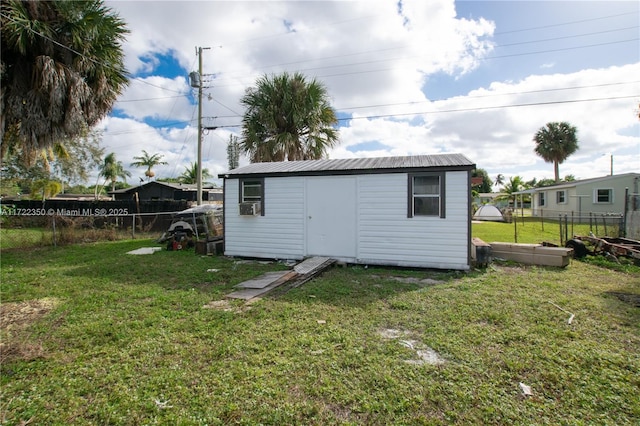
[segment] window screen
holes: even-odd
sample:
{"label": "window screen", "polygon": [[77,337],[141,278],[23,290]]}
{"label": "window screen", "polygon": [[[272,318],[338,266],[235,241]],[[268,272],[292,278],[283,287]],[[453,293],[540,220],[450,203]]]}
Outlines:
{"label": "window screen", "polygon": [[443,187],[444,175],[438,174],[429,174],[427,175],[412,175],[409,179],[409,192],[410,196],[409,217],[418,216],[427,216],[444,217],[444,200]]}
{"label": "window screen", "polygon": [[612,201],[612,189],[597,189],[593,192],[595,192],[595,199],[595,203],[611,203]]}
{"label": "window screen", "polygon": [[260,202],[262,199],[262,181],[258,180],[254,181],[250,180],[242,181],[241,192],[241,202]]}

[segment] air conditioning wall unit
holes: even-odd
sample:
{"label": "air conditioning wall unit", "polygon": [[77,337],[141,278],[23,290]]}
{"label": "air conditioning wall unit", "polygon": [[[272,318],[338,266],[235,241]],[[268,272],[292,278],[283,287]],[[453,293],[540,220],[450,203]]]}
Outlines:
{"label": "air conditioning wall unit", "polygon": [[261,207],[260,203],[252,202],[243,202],[239,204],[239,209],[241,217],[242,216],[254,216],[259,215],[261,211]]}

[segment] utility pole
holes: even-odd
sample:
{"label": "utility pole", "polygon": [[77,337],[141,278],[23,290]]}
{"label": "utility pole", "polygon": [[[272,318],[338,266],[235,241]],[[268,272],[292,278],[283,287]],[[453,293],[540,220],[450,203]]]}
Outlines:
{"label": "utility pole", "polygon": [[209,48],[198,47],[196,53],[199,58],[199,64],[198,73],[194,72],[190,73],[190,77],[191,81],[190,86],[198,88],[198,119],[197,164],[197,205],[202,205],[202,139],[203,135],[202,116],[203,69],[202,51]]}

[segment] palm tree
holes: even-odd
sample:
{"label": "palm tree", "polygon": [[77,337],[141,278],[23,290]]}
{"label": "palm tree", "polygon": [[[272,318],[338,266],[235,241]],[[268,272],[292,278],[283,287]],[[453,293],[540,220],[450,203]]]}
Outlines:
{"label": "palm tree", "polygon": [[1,48],[2,54],[0,92],[0,159],[10,149],[20,149],[24,152],[45,152],[59,141],[76,137],[90,128],[108,113],[127,83],[122,44],[128,31],[124,22],[110,9],[104,6],[102,0],[70,1],[3,1],[1,5]]}
{"label": "palm tree", "polygon": [[572,154],[578,150],[577,129],[566,122],[549,122],[546,126],[539,129],[534,136],[533,141],[536,143],[535,152],[547,162],[554,163],[554,170],[555,182],[559,182],[559,164],[563,162]]}
{"label": "palm tree", "polygon": [[[197,183],[197,178],[198,172],[197,163],[193,162],[190,167],[185,167],[185,171],[180,176],[178,179],[179,182],[187,184],[193,184]],[[202,173],[202,180],[212,177],[208,169],[203,168]]]}
{"label": "palm tree", "polygon": [[115,189],[115,185],[118,179],[121,178],[126,182],[126,177],[131,177],[131,173],[123,168],[122,161],[117,161],[114,152],[113,152],[105,156],[104,160],[99,169],[99,173],[98,178],[103,177],[106,179],[98,191],[98,185],[96,185],[95,196],[97,196],[102,190],[108,181],[110,181],[112,190],[113,192]]}
{"label": "palm tree", "polygon": [[34,182],[31,188],[31,195],[33,199],[41,199],[43,202],[47,199],[51,198],[55,196],[62,191],[62,185],[60,182],[48,179],[43,179]]}
{"label": "palm tree", "polygon": [[513,176],[509,178],[509,181],[500,189],[500,193],[505,194],[495,199],[506,199],[511,202],[515,202],[515,193],[525,189],[526,184],[521,176]]}
{"label": "palm tree", "polygon": [[502,185],[504,185],[505,181],[503,180],[505,179],[503,174],[498,174],[496,177],[495,182],[495,186],[498,187]]}
{"label": "palm tree", "polygon": [[249,88],[240,101],[247,108],[243,120],[241,149],[249,155],[251,162],[317,159],[325,157],[328,149],[338,144],[338,131],[333,127],[337,122],[335,111],[330,105],[326,88],[319,82],[314,79],[309,81],[300,73],[291,74],[285,73],[269,77],[265,76],[258,79],[255,87]]}
{"label": "palm tree", "polygon": [[157,153],[152,155],[148,154],[146,150],[142,150],[142,156],[136,156],[132,158],[137,161],[131,162],[131,166],[136,167],[146,167],[145,175],[149,181],[154,175],[155,177],[155,172],[151,169],[157,165],[165,165],[169,163],[161,160],[163,155]]}

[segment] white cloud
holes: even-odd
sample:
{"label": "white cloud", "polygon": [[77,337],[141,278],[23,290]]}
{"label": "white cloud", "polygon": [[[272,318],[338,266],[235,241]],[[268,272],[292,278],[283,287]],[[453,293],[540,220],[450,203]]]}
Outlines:
{"label": "white cloud", "polygon": [[[567,121],[577,127],[581,150],[561,165],[561,173],[583,178],[609,174],[609,163],[601,154],[613,152],[615,172],[638,171],[640,160],[640,125],[633,113],[640,97],[640,63],[553,74],[514,74],[511,81],[493,81],[461,95],[430,101],[423,91],[427,77],[442,74],[467,79],[486,71],[481,60],[492,52],[495,23],[483,18],[465,19],[457,17],[454,0],[424,1],[417,0],[381,1],[304,1],[235,2],[205,1],[109,2],[132,29],[125,46],[127,66],[132,73],[149,72],[156,54],[174,54],[186,75],[172,78],[154,75],[132,82],[117,104],[118,113],[127,117],[106,119],[105,146],[127,165],[142,149],[163,154],[170,165],[157,167],[157,176],[177,177],[196,156],[195,104],[186,74],[197,67],[196,46],[211,47],[203,52],[204,74],[214,74],[204,96],[203,115],[208,126],[231,126],[240,124],[243,111],[239,99],[261,74],[300,71],[325,83],[335,107],[355,118],[340,128],[341,144],[329,153],[334,158],[450,152],[462,152],[491,174],[520,175],[528,179],[551,177],[554,169],[533,154],[533,133],[550,121]],[[213,130],[203,139],[204,166],[217,175],[227,169],[226,144],[230,134],[239,134],[238,126]],[[151,118],[154,123],[181,122],[177,129],[163,132],[139,121]],[[555,62],[545,60],[539,72],[555,69]],[[582,100],[576,103],[536,104]],[[639,94],[636,98],[620,98],[631,94]],[[172,98],[182,92],[191,96]]]}

